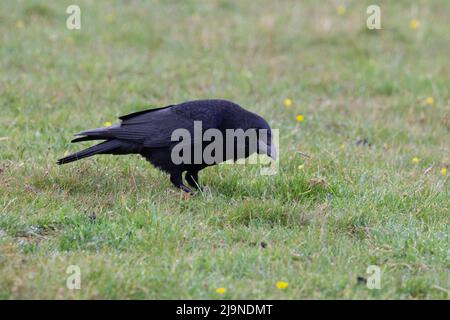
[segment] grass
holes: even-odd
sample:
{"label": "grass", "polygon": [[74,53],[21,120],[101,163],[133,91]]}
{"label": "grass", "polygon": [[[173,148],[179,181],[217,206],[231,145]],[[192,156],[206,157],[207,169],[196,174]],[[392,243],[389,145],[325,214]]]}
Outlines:
{"label": "grass", "polygon": [[[81,31],[70,31],[65,27],[66,7],[74,1],[1,1],[0,9],[0,299],[102,298],[289,299],[309,298],[346,299],[449,299],[449,177],[440,171],[449,165],[450,95],[448,1],[379,1],[382,13],[382,30],[367,31],[365,25],[367,1],[345,1],[345,14],[338,15],[335,1],[213,1],[79,1],[82,17]],[[222,165],[206,169],[200,176],[206,192],[184,200],[166,176],[136,156],[117,157],[101,156],[58,168],[56,158],[83,147],[69,144],[72,134],[84,129],[97,127],[122,115],[151,106],[162,106],[191,99],[215,97],[233,100],[267,118],[272,127],[280,130],[280,166],[277,176],[259,176],[257,166]],[[382,269],[381,290],[370,290],[356,278],[367,277],[367,266],[376,265]],[[82,275],[81,290],[66,289],[67,267],[78,264]],[[410,19],[421,21],[418,29],[410,29]],[[283,291],[275,287],[278,280],[289,283]],[[292,107],[282,106],[285,98],[293,99]],[[435,98],[432,106],[424,103],[428,96]],[[216,293],[218,287],[227,288],[223,295]],[[295,121],[298,114],[304,115],[304,122]],[[311,158],[302,157],[297,151],[309,154]]]}

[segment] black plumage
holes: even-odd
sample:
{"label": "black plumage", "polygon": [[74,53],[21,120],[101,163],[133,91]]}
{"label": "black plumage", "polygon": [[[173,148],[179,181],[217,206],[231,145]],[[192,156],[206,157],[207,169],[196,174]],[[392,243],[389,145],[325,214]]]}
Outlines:
{"label": "black plumage", "polygon": [[[208,166],[230,159],[224,149],[227,144],[226,129],[258,130],[265,129],[268,133],[267,137],[258,136],[258,145],[252,147],[246,139],[244,145],[239,145],[238,141],[231,141],[235,152],[232,158],[236,160],[241,157],[246,157],[255,152],[266,154],[275,159],[276,153],[275,146],[272,145],[271,128],[263,118],[251,112],[232,102],[224,100],[196,100],[161,108],[145,110],[120,117],[121,123],[113,126],[84,131],[77,134],[78,138],[71,141],[75,142],[97,140],[106,140],[101,143],[58,160],[59,165],[75,161],[98,154],[140,154],[158,168],[170,174],[170,181],[177,187],[187,192],[192,191],[183,184],[182,175],[186,171],[186,181],[194,188],[198,188],[198,172]],[[189,144],[193,151],[194,144],[201,144],[201,151],[212,142],[195,140],[194,121],[201,121],[202,127],[202,133],[209,129],[218,129],[223,135],[223,159],[214,163],[207,163],[203,160],[199,163],[191,162],[176,164],[171,157],[173,148],[179,141],[172,141],[172,133],[177,129],[186,129],[193,137]],[[235,151],[245,147],[244,155]]]}

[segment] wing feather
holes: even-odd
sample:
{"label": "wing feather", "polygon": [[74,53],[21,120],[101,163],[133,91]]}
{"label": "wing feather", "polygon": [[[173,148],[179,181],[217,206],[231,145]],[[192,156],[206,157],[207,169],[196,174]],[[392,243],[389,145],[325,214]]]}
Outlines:
{"label": "wing feather", "polygon": [[185,129],[189,131],[192,138],[194,134],[194,121],[202,121],[202,131],[212,128],[217,128],[221,120],[220,111],[216,108],[208,108],[207,106],[195,105],[176,105],[157,109],[144,110],[136,113],[121,117],[122,121],[121,125],[117,127],[111,127],[108,131],[112,136],[118,139],[129,141],[143,145],[145,147],[151,148],[168,147],[174,143],[171,138],[174,130],[179,129]]}

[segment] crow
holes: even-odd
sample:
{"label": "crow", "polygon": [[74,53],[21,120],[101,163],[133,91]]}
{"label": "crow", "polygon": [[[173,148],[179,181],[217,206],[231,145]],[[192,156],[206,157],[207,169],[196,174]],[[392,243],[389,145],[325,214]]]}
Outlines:
{"label": "crow", "polygon": [[[156,167],[170,175],[170,180],[174,186],[188,193],[193,191],[183,184],[183,173],[186,172],[185,179],[192,188],[200,189],[198,177],[198,172],[206,167],[231,159],[236,160],[247,157],[253,153],[265,154],[276,160],[276,148],[272,140],[272,131],[268,123],[260,116],[247,110],[232,101],[214,99],[216,100],[196,100],[154,109],[150,109],[133,113],[120,117],[121,123],[116,125],[84,131],[77,134],[78,138],[71,141],[72,143],[84,141],[99,140],[105,141],[91,147],[58,160],[59,165],[65,164],[98,154],[110,154],[114,155],[135,154],[141,155]],[[203,158],[208,146],[213,161]],[[211,133],[209,139],[205,139],[208,129]],[[252,139],[250,133],[255,133],[256,139]],[[178,139],[174,138],[174,133],[178,133]],[[244,132],[244,139],[238,136]],[[210,148],[214,142],[217,148]]]}

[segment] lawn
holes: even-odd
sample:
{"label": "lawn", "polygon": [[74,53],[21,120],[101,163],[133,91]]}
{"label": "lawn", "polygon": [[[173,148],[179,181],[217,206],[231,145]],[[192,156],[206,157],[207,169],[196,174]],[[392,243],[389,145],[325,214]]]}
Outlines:
{"label": "lawn", "polygon": [[[449,1],[380,1],[382,30],[366,29],[366,7],[374,1],[118,1],[5,1],[0,2],[0,299],[68,298],[73,299],[304,299],[449,299],[449,264],[450,67]],[[98,156],[64,166],[56,166],[57,158],[91,144],[70,145],[73,133],[117,122],[117,117],[137,110],[205,98],[229,99],[263,116],[279,133],[279,168],[276,175],[260,176],[260,166],[222,165],[206,169],[199,175],[205,190],[188,199],[171,186],[168,177],[137,156]],[[77,3],[81,9],[81,30],[66,29],[66,7]],[[71,291],[66,285],[68,266],[79,266],[81,273],[81,289]],[[363,283],[371,276],[366,271],[370,264],[381,268],[381,289],[370,289]]]}

